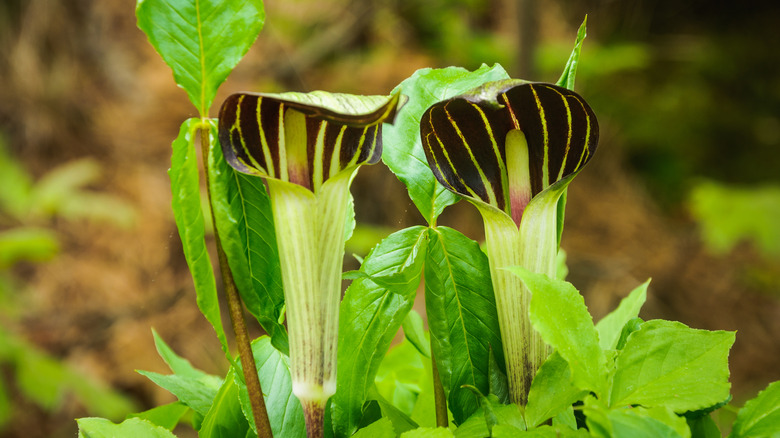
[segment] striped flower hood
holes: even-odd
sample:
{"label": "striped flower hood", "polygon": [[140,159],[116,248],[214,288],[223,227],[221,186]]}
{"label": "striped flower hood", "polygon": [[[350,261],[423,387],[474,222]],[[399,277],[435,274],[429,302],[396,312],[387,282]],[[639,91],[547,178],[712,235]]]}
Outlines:
{"label": "striped flower hood", "polygon": [[254,93],[240,93],[229,96],[221,108],[219,120],[219,137],[227,162],[238,171],[297,184],[316,193],[325,181],[346,170],[365,164],[374,164],[381,158],[382,146],[381,126],[383,122],[392,122],[399,105],[400,95],[384,96],[360,96],[316,91],[308,94],[292,92],[276,94]]}
{"label": "striped flower hood", "polygon": [[444,186],[482,206],[486,205],[507,213],[519,227],[524,209],[531,199],[555,183],[574,176],[589,160],[596,151],[599,132],[597,120],[589,105],[575,92],[552,84],[535,83],[512,79],[488,83],[468,93],[435,104],[426,110],[421,120],[421,134],[424,151],[430,167],[436,177]]}

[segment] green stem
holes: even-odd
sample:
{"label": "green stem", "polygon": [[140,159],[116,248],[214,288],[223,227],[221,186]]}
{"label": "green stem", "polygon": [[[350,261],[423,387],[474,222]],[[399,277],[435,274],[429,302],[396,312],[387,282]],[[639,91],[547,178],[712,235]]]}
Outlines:
{"label": "green stem", "polygon": [[445,391],[440,378],[433,351],[433,344],[431,340],[431,358],[433,378],[436,421],[437,427],[442,427],[447,428],[448,426],[447,401]]}
{"label": "green stem", "polygon": [[[243,373],[249,396],[258,436],[264,438],[273,436],[260,382],[257,372],[247,328],[243,316],[243,308],[240,296],[238,292],[224,252],[216,225],[213,209],[211,215],[213,225],[219,265],[227,300],[229,313],[243,370]],[[200,129],[201,135],[201,149],[205,170],[206,185],[209,200],[211,203],[211,194],[209,182],[208,161],[210,146],[208,126]]]}

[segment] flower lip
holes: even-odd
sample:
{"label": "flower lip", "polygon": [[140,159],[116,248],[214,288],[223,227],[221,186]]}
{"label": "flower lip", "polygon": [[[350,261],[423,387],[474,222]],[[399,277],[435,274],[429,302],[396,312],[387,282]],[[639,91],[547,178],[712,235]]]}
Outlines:
{"label": "flower lip", "polygon": [[[508,214],[522,210],[524,206],[512,205],[522,198],[529,200],[554,183],[576,173],[589,161],[596,149],[598,140],[598,123],[592,110],[579,95],[568,89],[545,83],[535,83],[518,80],[505,80],[486,84],[466,94],[434,104],[423,115],[421,122],[421,136],[427,160],[436,178],[447,188],[474,201],[490,205]],[[508,135],[513,131],[519,131],[524,135]],[[528,193],[530,196],[514,196],[518,193]]]}

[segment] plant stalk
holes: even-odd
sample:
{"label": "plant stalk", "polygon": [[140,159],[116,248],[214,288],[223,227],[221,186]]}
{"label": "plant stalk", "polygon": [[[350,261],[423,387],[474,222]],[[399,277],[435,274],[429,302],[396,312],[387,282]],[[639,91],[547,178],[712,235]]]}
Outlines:
{"label": "plant stalk", "polygon": [[[214,232],[220,270],[226,295],[231,323],[234,333],[242,367],[243,373],[249,396],[253,415],[259,438],[271,438],[273,435],[265,403],[261,386],[257,372],[247,328],[243,316],[243,306],[227,261],[226,255],[223,249],[216,224],[214,213],[212,208],[211,215]],[[208,198],[211,203],[211,193],[209,181],[208,160],[210,147],[209,134],[209,129],[203,126],[200,130],[201,134],[201,150],[205,171],[205,175]]]}
{"label": "plant stalk", "polygon": [[448,428],[447,400],[443,385],[442,385],[441,380],[436,363],[433,351],[433,344],[431,341],[431,357],[433,380],[436,421],[436,427]]}

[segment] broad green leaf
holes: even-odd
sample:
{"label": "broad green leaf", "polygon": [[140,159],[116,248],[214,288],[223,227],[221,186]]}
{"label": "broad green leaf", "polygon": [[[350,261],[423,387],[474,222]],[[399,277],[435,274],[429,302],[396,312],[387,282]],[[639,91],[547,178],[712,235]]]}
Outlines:
{"label": "broad green leaf", "polygon": [[147,36],[152,45],[172,70],[176,83],[185,90],[202,118],[206,118],[218,88],[252,45],[263,26],[265,17],[262,0],[138,0],[136,7],[138,26]]}
{"label": "broad green leaf", "polygon": [[501,403],[509,403],[509,395],[508,380],[506,375],[502,370],[505,364],[499,364],[496,359],[493,348],[491,346],[489,357],[489,364],[488,368],[489,376],[489,394],[495,395]]}
{"label": "broad green leaf", "polygon": [[644,322],[639,330],[630,334],[624,347],[617,357],[609,402],[610,406],[641,405],[646,407],[665,406],[678,413],[693,411],[714,405],[728,398],[730,388],[728,362],[728,353],[735,340],[735,332],[697,330],[687,327],[683,323],[658,320]]}
{"label": "broad green leaf", "polygon": [[[362,407],[380,364],[395,335],[413,304],[418,284],[410,284],[404,289],[392,291],[378,285],[368,278],[358,278],[348,287],[340,308],[338,355],[338,386],[336,394],[331,398],[334,432],[336,437],[347,437],[353,434],[362,417]],[[417,257],[425,257],[423,243],[426,236],[426,227],[412,227],[394,233],[379,243],[363,261],[361,271],[370,276],[390,275],[402,271],[404,267],[419,269],[413,260]],[[423,272],[417,272],[418,279]]]}
{"label": "broad green leaf", "polygon": [[77,420],[79,431],[79,438],[135,438],[139,437],[150,438],[175,438],[175,435],[170,431],[162,427],[157,426],[150,422],[142,419],[136,418],[128,419],[119,424],[115,424],[106,419],[100,418],[82,418]]}
{"label": "broad green leaf", "polygon": [[382,416],[387,418],[392,422],[393,428],[398,434],[418,428],[420,426],[415,422],[404,412],[399,409],[393,404],[389,402],[381,395],[376,390],[376,388],[372,388],[368,394],[368,398],[377,402],[381,410]]}
{"label": "broad green leaf", "polygon": [[523,419],[522,414],[518,406],[511,404],[507,405],[501,404],[495,396],[490,395],[482,398],[483,402],[478,409],[464,422],[455,429],[454,434],[455,438],[482,438],[490,436],[488,425],[488,417],[492,427],[499,425],[505,425],[514,427],[522,431],[527,429]]}
{"label": "broad green leaf", "polygon": [[[722,438],[723,436],[718,426],[711,417],[710,415],[705,415],[694,419],[686,418],[691,434],[691,438]],[[774,430],[778,430],[776,427]]]}
{"label": "broad green leaf", "polygon": [[591,436],[601,438],[625,437],[650,438],[690,438],[690,431],[684,418],[677,416],[669,407],[657,407],[649,409],[642,407],[624,407],[609,409],[604,402],[589,395],[585,398],[584,411]]}
{"label": "broad green leaf", "polygon": [[586,16],[580,26],[577,33],[573,50],[567,62],[563,72],[556,84],[571,90],[574,89],[575,78],[581,52],[582,45],[586,35],[587,16]]}
{"label": "broad green leaf", "polygon": [[[295,438],[306,436],[302,406],[296,397],[292,393],[292,382],[290,372],[289,358],[280,352],[272,346],[272,341],[267,335],[252,341],[252,348],[269,419],[274,436]],[[252,429],[256,431],[249,395],[245,385],[241,379],[237,379],[236,382],[239,388],[239,395],[243,412]]]}
{"label": "broad green leaf", "polygon": [[492,438],[513,438],[519,436],[523,438],[585,438],[591,435],[584,429],[575,430],[567,427],[543,426],[542,427],[524,432],[516,427],[508,425],[497,425],[493,430]]}
{"label": "broad green leaf", "polygon": [[[209,166],[212,203],[217,229],[236,285],[247,308],[271,337],[276,348],[289,355],[288,335],[282,323],[285,301],[278,250],[270,201],[262,179],[240,173],[226,163],[219,144],[213,144],[216,137],[212,137],[212,146],[209,156]],[[215,122],[211,120],[212,134],[216,134]]]}
{"label": "broad green leaf", "polygon": [[210,377],[207,373],[197,369],[186,359],[179,356],[168,346],[155,330],[152,330],[156,349],[157,349],[158,353],[174,374],[183,377],[199,379],[197,378]]}
{"label": "broad green leaf", "polygon": [[176,402],[170,403],[152,408],[143,412],[128,415],[127,419],[134,418],[138,418],[172,431],[178,424],[180,420],[190,408],[183,403],[178,401]]}
{"label": "broad green leaf", "polygon": [[530,318],[534,327],[546,342],[554,348],[569,365],[573,384],[578,388],[592,391],[602,397],[606,391],[606,358],[603,351],[599,346],[598,336],[583,298],[571,284],[563,281],[552,279],[542,274],[536,274],[519,267],[508,268],[521,278],[532,294],[530,309]]}
{"label": "broad green leaf", "polygon": [[568,408],[575,402],[582,399],[588,391],[579,389],[572,384],[571,374],[568,363],[556,352],[549,357],[539,370],[532,383],[525,412],[525,419],[528,427],[534,428]]}
{"label": "broad green leaf", "polygon": [[616,349],[623,328],[628,321],[634,318],[638,317],[640,310],[645,301],[650,280],[648,280],[636,288],[626,297],[622,300],[617,308],[599,321],[596,326],[599,336],[599,341],[601,348],[605,350],[612,349]]}
{"label": "broad green leaf", "polygon": [[449,429],[441,427],[436,428],[430,427],[422,427],[417,429],[416,429],[405,432],[401,434],[400,438],[452,438],[454,435]]}
{"label": "broad green leaf", "polygon": [[210,409],[204,418],[198,433],[199,438],[237,438],[249,436],[251,429],[244,415],[239,398],[239,391],[235,369],[231,368],[223,384],[216,395]]}
{"label": "broad green leaf", "polygon": [[359,430],[351,438],[396,438],[397,435],[394,430],[393,425],[389,418],[384,417]]}
{"label": "broad green leaf", "polygon": [[402,325],[405,337],[420,353],[426,357],[430,358],[431,353],[430,348],[430,343],[425,334],[424,322],[419,313],[413,309],[408,314]]}
{"label": "broad green leaf", "polygon": [[478,401],[471,392],[461,389],[461,385],[470,385],[487,394],[490,389],[489,357],[491,347],[497,356],[496,362],[503,363],[501,338],[487,257],[481,250],[478,244],[457,231],[447,227],[436,227],[428,230],[428,248],[425,266],[425,290],[426,308],[434,355],[443,386],[448,395],[448,405],[457,423],[462,423],[479,407]]}
{"label": "broad green leaf", "polygon": [[486,82],[508,78],[507,74],[501,66],[497,64],[492,67],[485,65],[472,72],[456,67],[441,69],[420,69],[400,84],[394,91],[407,95],[409,99],[398,116],[394,125],[386,127],[383,135],[384,149],[382,158],[385,163],[408,189],[410,197],[429,225],[435,226],[437,218],[445,207],[458,201],[458,196],[446,190],[430,172],[422,147],[420,132],[420,120],[426,109],[437,102],[465,92]]}
{"label": "broad green leaf", "polygon": [[165,375],[152,372],[139,370],[138,373],[150,379],[156,384],[174,395],[183,403],[191,408],[196,412],[202,415],[206,415],[209,410],[216,395],[222,383],[221,379],[216,376],[206,375],[199,377],[173,375]]}
{"label": "broad green leaf", "polygon": [[213,327],[225,353],[228,353],[227,341],[222,323],[214,274],[205,241],[205,223],[200,202],[200,187],[198,177],[198,164],[194,146],[195,136],[199,133],[200,121],[196,119],[188,119],[181,126],[179,135],[172,145],[173,151],[171,167],[169,173],[173,197],[172,206],[175,220],[182,243],[184,252],[195,286],[197,306]]}
{"label": "broad green leaf", "polygon": [[743,408],[739,411],[731,433],[729,438],[754,437],[780,437],[780,381],[776,381],[768,385],[768,387],[759,393],[757,397],[747,402]]}

